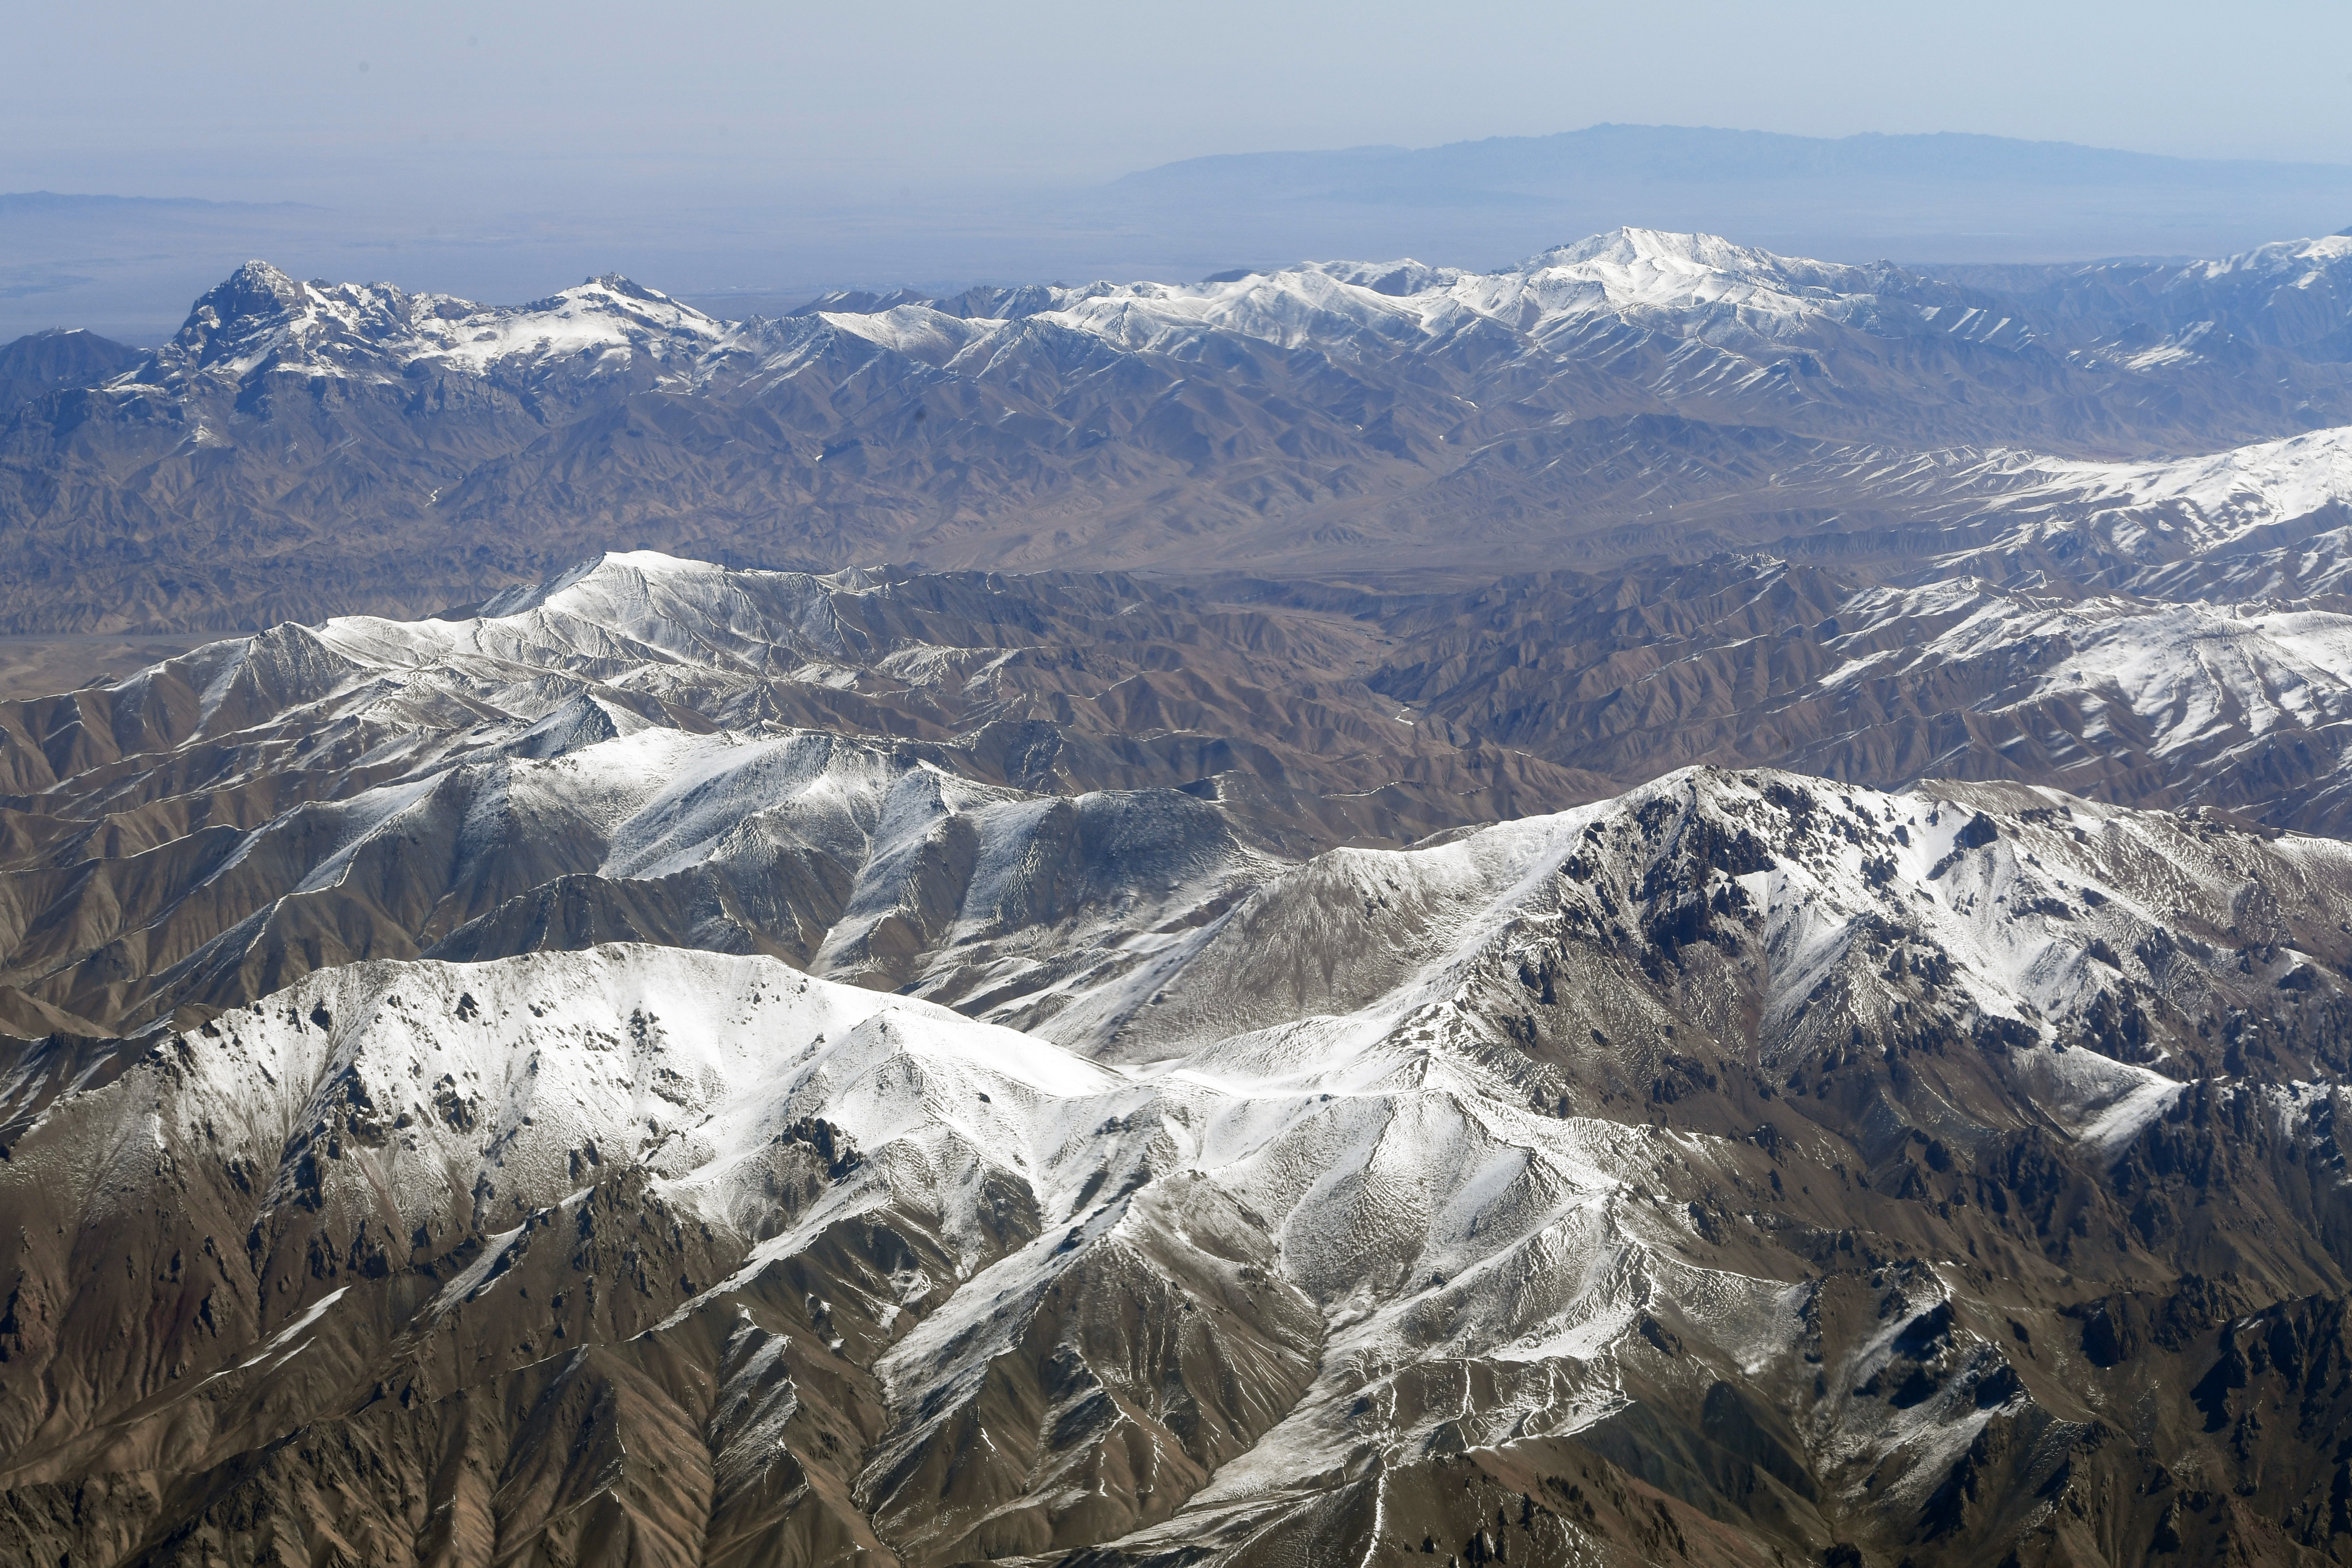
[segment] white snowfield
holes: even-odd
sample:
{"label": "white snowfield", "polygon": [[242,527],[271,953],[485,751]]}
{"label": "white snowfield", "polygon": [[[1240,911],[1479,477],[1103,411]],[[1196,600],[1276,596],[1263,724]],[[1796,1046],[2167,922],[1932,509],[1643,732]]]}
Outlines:
{"label": "white snowfield", "polygon": [[2099,531],[2113,547],[2128,554],[2165,558],[2207,553],[2247,541],[2262,531],[2352,500],[2352,428],[2331,428],[2201,456],[2144,462],[2087,463],[2017,451],[1995,452],[1948,470],[1959,486],[1981,485],[2000,512],[2023,514],[2000,542],[2011,546],[2086,527]]}

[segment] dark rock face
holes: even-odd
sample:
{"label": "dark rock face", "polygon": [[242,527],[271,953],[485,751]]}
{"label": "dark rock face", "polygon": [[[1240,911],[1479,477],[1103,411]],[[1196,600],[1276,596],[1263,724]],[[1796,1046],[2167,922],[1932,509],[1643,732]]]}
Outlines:
{"label": "dark rock face", "polygon": [[32,334],[0,347],[0,421],[5,421],[17,408],[58,390],[94,387],[134,367],[143,357],[140,352],[88,331],[60,330]]}

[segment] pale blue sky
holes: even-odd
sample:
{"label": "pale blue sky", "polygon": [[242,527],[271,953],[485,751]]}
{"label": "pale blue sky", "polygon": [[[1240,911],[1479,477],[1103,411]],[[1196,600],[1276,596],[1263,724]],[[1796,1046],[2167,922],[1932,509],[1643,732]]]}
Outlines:
{"label": "pale blue sky", "polygon": [[1547,133],[1606,121],[1723,126],[1812,134],[1963,130],[2195,156],[2352,161],[2352,5],[2312,0],[1934,5],[1841,0],[1603,5],[1377,0],[1302,3],[1068,4],[582,4],[320,5],[268,0],[98,0],[70,6],[7,0],[0,115],[0,187],[338,202],[358,183],[385,202],[424,192],[503,205],[662,190],[1086,182],[1198,153]]}

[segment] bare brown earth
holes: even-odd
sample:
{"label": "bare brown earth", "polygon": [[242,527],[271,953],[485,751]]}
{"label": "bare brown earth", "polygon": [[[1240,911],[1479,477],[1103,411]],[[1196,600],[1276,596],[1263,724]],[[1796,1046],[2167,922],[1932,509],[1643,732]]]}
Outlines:
{"label": "bare brown earth", "polygon": [[[1069,865],[1067,888],[1115,899],[1121,879],[1093,860],[1115,820],[1153,843],[1208,833],[1240,854],[1301,857],[1338,844],[1391,845],[1601,798],[1685,765],[1780,766],[1885,788],[1934,776],[2046,783],[2121,805],[2204,810],[2277,828],[2341,833],[2352,801],[2337,705],[2216,729],[2188,702],[2199,745],[2172,746],[2160,724],[2094,703],[2101,689],[2047,679],[2076,657],[2064,635],[1844,679],[1857,663],[1930,639],[1980,604],[1870,622],[1848,609],[1861,580],[1820,569],[1734,560],[1610,575],[1546,574],[1460,594],[1242,581],[1178,588],[1111,574],[794,576],[615,557],[583,581],[594,602],[467,621],[294,626],[205,648],[127,682],[0,708],[0,1017],[19,1032],[130,1027],[247,1002],[314,968],[369,957],[482,957],[629,939],[758,952],[1008,1016],[1055,977],[1073,906],[1055,895],[970,945],[992,821],[1022,822],[1030,855]],[[678,810],[735,830],[679,855],[646,859],[596,784],[571,784],[566,756],[637,755],[651,780],[711,764],[647,750],[649,731],[785,762],[734,764],[709,804],[645,805],[646,824]],[[881,826],[898,800],[928,826],[915,861]],[[820,793],[797,802],[811,778],[837,774],[854,810]],[[1045,816],[989,816],[1018,799]]]}

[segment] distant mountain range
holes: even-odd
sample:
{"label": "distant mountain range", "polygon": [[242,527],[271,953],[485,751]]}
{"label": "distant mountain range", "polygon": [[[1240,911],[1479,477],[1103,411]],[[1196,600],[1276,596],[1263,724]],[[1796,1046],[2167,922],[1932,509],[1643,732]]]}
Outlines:
{"label": "distant mountain range", "polygon": [[[2263,445],[2352,423],[2352,239],[2283,242],[2216,262],[2099,264],[2000,291],[1885,265],[1858,268],[1785,258],[1709,237],[1619,229],[1490,274],[1406,262],[1317,264],[1198,284],[1034,285],[916,300],[843,297],[786,317],[728,323],[616,276],[509,309],[376,285],[306,284],[254,262],[204,296],[173,341],[111,376],[38,338],[10,351],[12,412],[0,434],[0,626],[16,634],[236,629],[358,609],[426,614],[617,543],[813,570],[887,560],[927,567],[1108,567],[1310,575],[1368,571],[1482,574],[1759,551],[1904,583],[1969,569],[2076,591],[2203,578],[2334,503],[2334,447]],[[2210,514],[2194,533],[2116,521],[2187,507]],[[2197,468],[2160,463],[2241,443],[2257,448]],[[2273,500],[2233,500],[2239,483],[2279,486]],[[2294,581],[2328,569],[2298,553]]]}
{"label": "distant mountain range", "polygon": [[1839,180],[1926,185],[2088,188],[2134,187],[2329,194],[2341,190],[2347,170],[2338,165],[2250,160],[2200,160],[1977,134],[1864,134],[1831,139],[1720,129],[1602,124],[1549,136],[1493,138],[1426,148],[1369,146],[1329,151],[1226,154],[1185,160],[1128,175],[1118,184],[1132,189],[1208,191],[1453,205],[1566,195],[1616,182],[1740,185]]}

